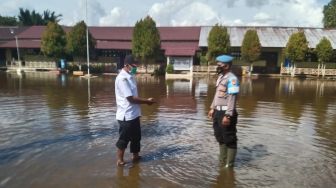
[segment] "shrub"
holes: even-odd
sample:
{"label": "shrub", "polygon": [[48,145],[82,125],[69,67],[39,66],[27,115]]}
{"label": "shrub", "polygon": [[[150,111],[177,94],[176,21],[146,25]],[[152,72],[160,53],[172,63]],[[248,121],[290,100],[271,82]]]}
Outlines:
{"label": "shrub", "polygon": [[174,68],[172,64],[168,64],[166,68],[166,72],[170,74],[174,73]]}

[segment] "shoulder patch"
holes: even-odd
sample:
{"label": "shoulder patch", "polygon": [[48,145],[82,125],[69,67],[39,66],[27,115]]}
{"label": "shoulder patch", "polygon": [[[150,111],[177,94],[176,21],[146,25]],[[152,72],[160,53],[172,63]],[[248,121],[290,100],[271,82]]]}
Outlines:
{"label": "shoulder patch", "polygon": [[228,86],[227,93],[230,94],[238,94],[239,92],[239,80],[238,82],[237,78],[233,77],[229,79],[228,82]]}

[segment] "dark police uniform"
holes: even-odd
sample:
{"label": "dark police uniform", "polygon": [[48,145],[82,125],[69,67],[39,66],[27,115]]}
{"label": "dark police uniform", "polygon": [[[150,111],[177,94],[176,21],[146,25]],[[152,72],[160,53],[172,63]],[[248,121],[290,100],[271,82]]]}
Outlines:
{"label": "dark police uniform", "polygon": [[[232,167],[234,162],[235,157],[237,148],[237,138],[236,134],[237,130],[236,128],[238,113],[237,115],[236,106],[237,96],[239,92],[239,82],[236,76],[232,72],[228,72],[224,75],[221,73],[218,78],[216,84],[216,92],[210,108],[214,110],[213,119],[213,124],[214,134],[216,139],[219,144],[220,148],[220,160],[221,164],[227,167]],[[221,123],[225,115],[230,119],[230,124],[225,126]],[[220,62],[221,58],[216,57],[216,60]],[[225,61],[221,63],[226,63]]]}

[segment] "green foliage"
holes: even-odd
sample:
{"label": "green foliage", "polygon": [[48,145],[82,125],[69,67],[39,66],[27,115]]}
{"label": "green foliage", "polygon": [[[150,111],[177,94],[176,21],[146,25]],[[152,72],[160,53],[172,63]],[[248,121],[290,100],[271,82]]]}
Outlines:
{"label": "green foliage", "polygon": [[317,45],[315,50],[318,58],[319,60],[319,62],[329,62],[333,56],[333,49],[331,44],[329,40],[325,37],[323,37]]}
{"label": "green foliage", "polygon": [[33,54],[31,55],[26,54],[24,57],[25,61],[30,61],[43,62],[43,61],[47,62],[51,62],[55,61],[54,59],[40,54],[38,55],[35,54],[34,56]]}
{"label": "green foliage", "polygon": [[75,64],[71,63],[70,62],[67,66],[67,70],[68,70],[70,71],[68,72],[79,71],[79,66]]}
{"label": "green foliage", "polygon": [[162,66],[155,68],[155,69],[153,73],[155,76],[160,76],[165,75],[165,67],[163,66]]}
{"label": "green foliage", "polygon": [[146,61],[146,59],[155,58],[156,55],[160,49],[160,37],[159,32],[154,21],[151,17],[147,16],[144,20],[137,21],[134,28],[132,42],[132,52],[136,57],[140,57],[141,59]]}
{"label": "green foliage", "polygon": [[323,16],[324,14],[323,20],[323,24],[325,28],[336,28],[336,0],[331,0],[328,4],[324,6],[323,11]]}
{"label": "green foliage", "polygon": [[42,36],[41,46],[41,50],[45,55],[50,57],[54,57],[55,59],[56,60],[62,57],[65,53],[66,39],[66,35],[64,31],[61,26],[54,22],[49,22]]}
{"label": "green foliage", "polygon": [[[86,35],[86,29],[87,27],[84,21],[82,21],[77,23],[67,35],[67,42],[66,49],[68,53],[73,55],[73,57],[82,58],[84,59],[87,55]],[[96,42],[95,40],[89,32],[88,34],[89,42],[89,46],[90,52],[93,52],[94,47],[95,49]]]}
{"label": "green foliage", "polygon": [[261,46],[258,35],[256,30],[247,30],[244,36],[244,37],[241,48],[241,55],[243,59],[251,63],[259,59],[261,52]]}
{"label": "green foliage", "polygon": [[[245,60],[234,60],[233,64],[236,66],[250,66],[251,64],[252,63]],[[256,60],[258,61],[254,61],[253,64],[254,67],[266,67],[266,61],[264,60]]]}
{"label": "green foliage", "polygon": [[168,64],[166,68],[166,72],[170,74],[174,73],[174,68],[172,64]]}
{"label": "green foliage", "polygon": [[0,14],[0,25],[3,26],[14,26],[18,25],[18,23],[16,17],[5,16],[1,16]]}
{"label": "green foliage", "polygon": [[208,64],[208,62],[206,56],[202,55],[200,57],[200,65],[205,66],[209,65]]}
{"label": "green foliage", "polygon": [[290,59],[292,62],[303,61],[305,60],[305,56],[308,51],[308,42],[303,31],[298,31],[300,32],[294,33],[292,34],[289,39],[287,43],[285,51],[286,57]]}
{"label": "green foliage", "polygon": [[215,57],[221,54],[226,54],[230,52],[230,37],[228,33],[227,28],[223,26],[219,26],[217,23],[211,30],[208,37],[208,48],[207,57],[208,61],[214,62]]}
{"label": "green foliage", "polygon": [[43,14],[36,13],[34,9],[31,13],[29,9],[26,9],[20,8],[18,17],[20,24],[25,26],[40,25],[47,25],[49,21],[54,22],[59,22],[62,15],[61,14],[57,15],[55,15],[55,12],[51,12],[48,10],[44,11]]}

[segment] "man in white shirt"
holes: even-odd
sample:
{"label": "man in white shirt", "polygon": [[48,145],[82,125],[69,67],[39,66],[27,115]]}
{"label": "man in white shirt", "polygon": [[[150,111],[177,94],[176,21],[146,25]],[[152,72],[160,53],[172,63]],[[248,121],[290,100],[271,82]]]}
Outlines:
{"label": "man in white shirt", "polygon": [[140,124],[140,119],[141,113],[140,104],[145,104],[150,105],[156,102],[151,98],[146,98],[148,99],[138,97],[137,84],[135,78],[136,71],[138,62],[133,59],[135,58],[131,55],[126,55],[124,62],[124,66],[116,78],[115,83],[115,91],[117,107],[116,119],[118,120],[120,126],[119,129],[119,138],[116,144],[117,148],[117,165],[122,166],[125,164],[124,159],[124,154],[128,144],[130,141],[130,151],[133,155],[132,159],[134,162],[139,160],[140,158],[139,154],[140,150],[141,131]]}

